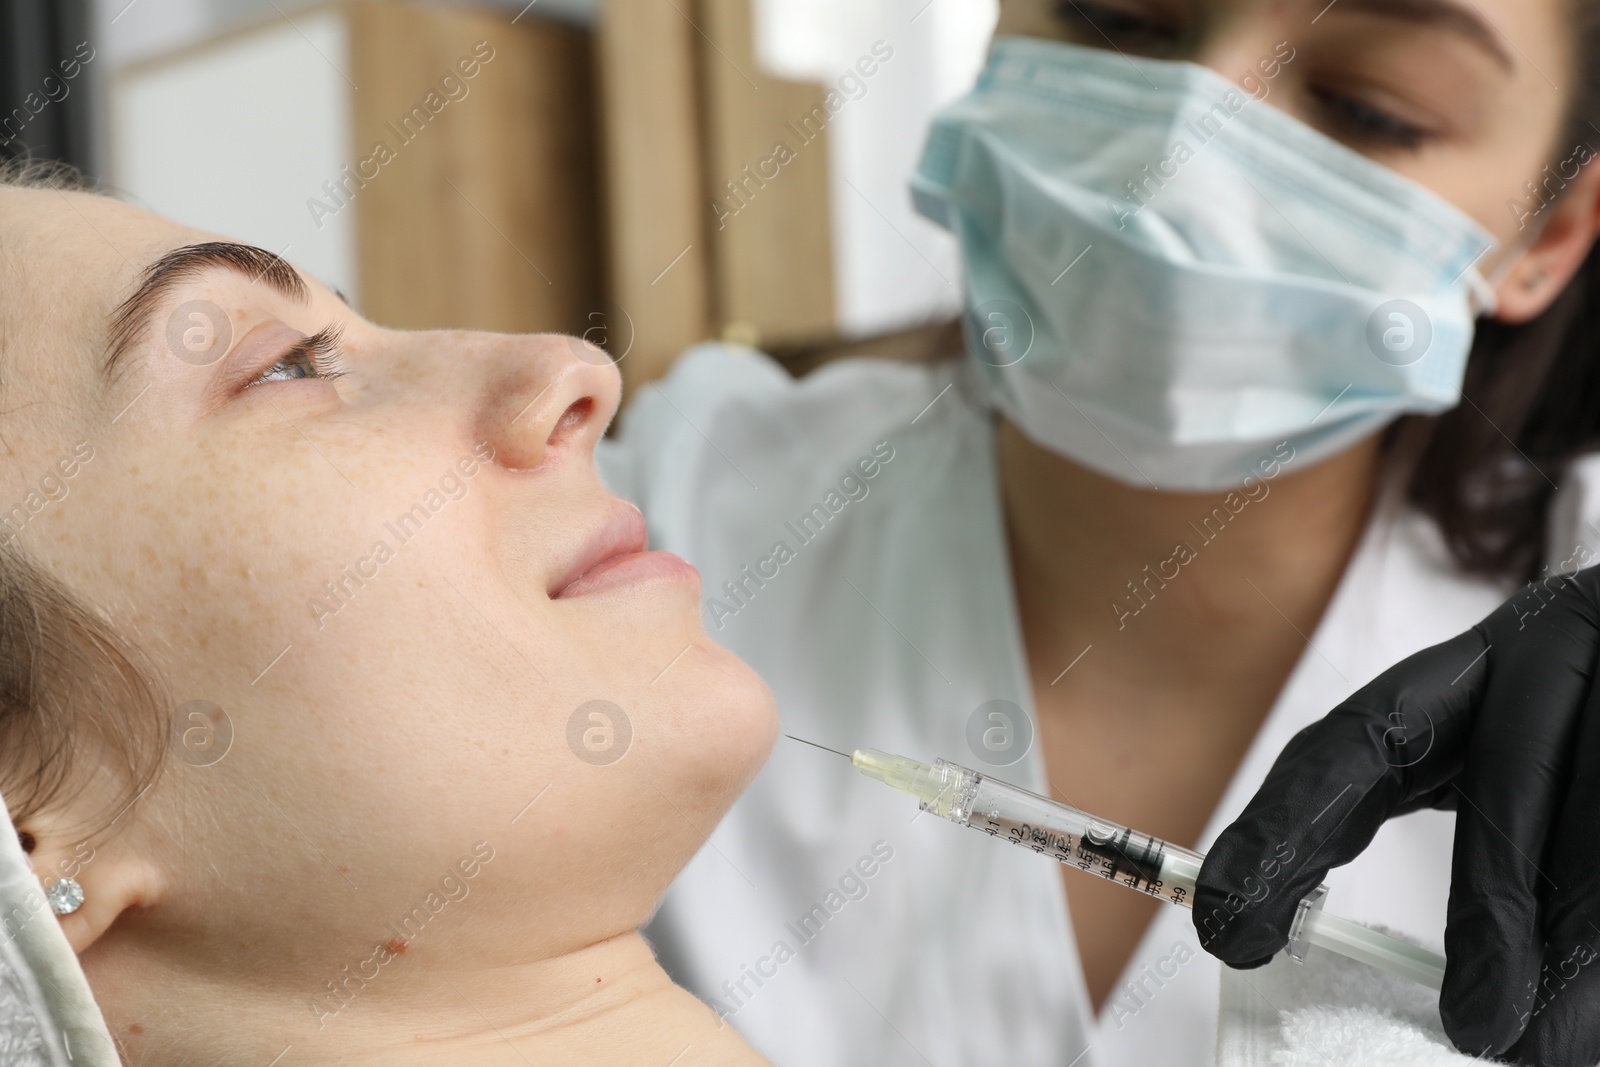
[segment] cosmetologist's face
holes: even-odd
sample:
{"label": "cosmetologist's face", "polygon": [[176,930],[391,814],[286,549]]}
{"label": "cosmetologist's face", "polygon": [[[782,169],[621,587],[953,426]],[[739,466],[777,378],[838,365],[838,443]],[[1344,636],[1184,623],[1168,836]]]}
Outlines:
{"label": "cosmetologist's face", "polygon": [[1037,36],[1154,58],[1190,61],[1210,67],[1256,96],[1439,194],[1485,226],[1506,247],[1533,231],[1541,205],[1524,184],[1540,181],[1546,163],[1570,181],[1592,157],[1580,144],[1562,145],[1566,95],[1560,88],[1578,82],[1561,0],[1446,0],[1425,4],[1397,4],[1381,0],[1088,0],[1003,0],[997,34]]}

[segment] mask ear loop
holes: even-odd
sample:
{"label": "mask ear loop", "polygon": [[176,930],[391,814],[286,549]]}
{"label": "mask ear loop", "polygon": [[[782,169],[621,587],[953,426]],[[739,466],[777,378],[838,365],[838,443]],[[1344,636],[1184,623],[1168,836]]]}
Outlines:
{"label": "mask ear loop", "polygon": [[[1538,239],[1548,218],[1539,221],[1533,230],[1520,236],[1507,247],[1505,259],[1486,276],[1477,266],[1499,243],[1494,241],[1462,273],[1456,283],[1465,285],[1469,307],[1475,319],[1495,316],[1499,308],[1497,289],[1506,279],[1520,257]],[[1380,490],[1379,512],[1393,514],[1405,506],[1407,483],[1404,464],[1391,465]]]}
{"label": "mask ear loop", "polygon": [[1469,268],[1463,279],[1467,287],[1468,304],[1475,319],[1492,318],[1499,312],[1499,302],[1497,292],[1499,284],[1504,281],[1504,275],[1500,270],[1496,269],[1497,278],[1488,278],[1474,266]]}
{"label": "mask ear loop", "polygon": [[1493,317],[1499,311],[1498,289],[1508,277],[1521,256],[1537,242],[1549,220],[1548,214],[1535,223],[1533,228],[1507,247],[1504,260],[1487,276],[1477,268],[1482,257],[1466,270],[1462,278],[1466,286],[1469,304],[1476,318]]}

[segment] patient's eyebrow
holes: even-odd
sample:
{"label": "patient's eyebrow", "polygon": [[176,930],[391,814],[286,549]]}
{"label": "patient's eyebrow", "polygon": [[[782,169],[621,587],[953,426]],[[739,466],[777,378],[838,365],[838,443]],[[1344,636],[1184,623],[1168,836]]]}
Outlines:
{"label": "patient's eyebrow", "polygon": [[177,248],[166,253],[147,268],[136,291],[111,313],[108,331],[108,346],[101,372],[108,378],[114,377],[126,356],[150,327],[150,319],[162,301],[173,289],[207,271],[217,269],[230,270],[243,275],[253,282],[262,281],[284,296],[301,304],[309,302],[309,292],[302,277],[279,256],[258,247],[230,242],[205,242]]}

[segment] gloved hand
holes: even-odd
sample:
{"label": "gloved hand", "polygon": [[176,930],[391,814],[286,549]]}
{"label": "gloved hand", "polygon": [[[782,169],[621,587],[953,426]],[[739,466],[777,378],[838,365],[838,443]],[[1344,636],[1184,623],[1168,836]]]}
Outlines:
{"label": "gloved hand", "polygon": [[1599,567],[1534,581],[1466,633],[1415,654],[1385,672],[1287,744],[1253,800],[1207,853],[1194,899],[1194,921],[1203,947],[1233,967],[1259,967],[1285,946],[1297,901],[1323,881],[1328,870],[1356,858],[1388,818],[1427,807],[1457,810],[1445,944],[1447,964],[1440,1004],[1446,1033],[1462,1052],[1563,1067],[1600,1063],[1600,685],[1595,685],[1600,646],[1600,571]]}

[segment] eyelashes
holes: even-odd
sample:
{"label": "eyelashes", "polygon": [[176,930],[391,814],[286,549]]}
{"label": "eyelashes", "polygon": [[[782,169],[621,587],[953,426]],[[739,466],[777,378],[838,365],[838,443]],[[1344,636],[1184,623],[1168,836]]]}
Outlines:
{"label": "eyelashes", "polygon": [[286,351],[269,367],[246,384],[246,388],[269,382],[310,378],[322,380],[334,380],[348,373],[342,354],[343,327],[331,325],[297,342]]}
{"label": "eyelashes", "polygon": [[1424,146],[1434,139],[1428,132],[1389,113],[1353,97],[1327,90],[1314,90],[1314,94],[1333,121],[1359,139],[1380,145],[1414,151]]}
{"label": "eyelashes", "polygon": [[308,359],[315,367],[323,378],[332,379],[344,376],[349,371],[343,359],[343,327],[336,325],[330,325],[302,342],[296,349],[304,351]]}

